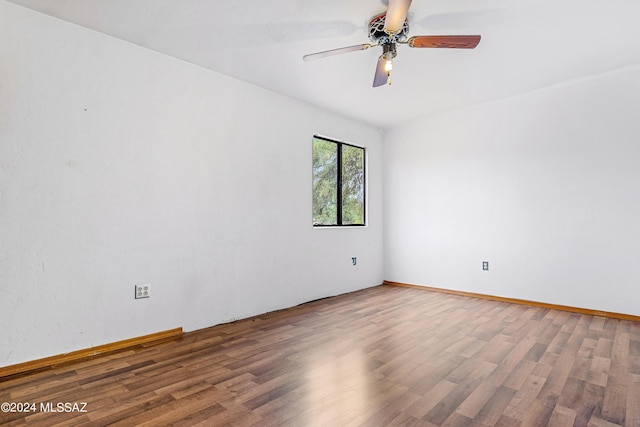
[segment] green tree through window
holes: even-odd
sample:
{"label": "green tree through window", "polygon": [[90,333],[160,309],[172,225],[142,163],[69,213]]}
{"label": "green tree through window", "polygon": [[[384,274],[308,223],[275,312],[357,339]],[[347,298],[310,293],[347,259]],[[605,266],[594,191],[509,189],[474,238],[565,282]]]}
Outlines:
{"label": "green tree through window", "polygon": [[313,222],[315,226],[365,225],[365,152],[364,148],[316,136],[313,140]]}

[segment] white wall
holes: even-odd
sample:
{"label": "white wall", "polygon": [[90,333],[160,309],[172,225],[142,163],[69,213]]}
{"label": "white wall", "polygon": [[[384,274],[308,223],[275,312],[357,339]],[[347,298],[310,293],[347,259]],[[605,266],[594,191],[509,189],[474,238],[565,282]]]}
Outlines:
{"label": "white wall", "polygon": [[[384,157],[385,203],[385,279],[394,281],[638,315],[640,311],[640,125],[638,110],[640,99],[640,67],[633,67],[491,103],[435,116],[400,127],[385,135]],[[481,271],[483,259],[490,261],[490,272]]]}
{"label": "white wall", "polygon": [[[381,140],[379,131],[273,93],[0,0],[0,337],[0,367],[181,326],[191,330],[381,283],[383,278]],[[368,147],[369,183],[369,227],[355,229],[314,230],[311,226],[311,139],[316,132]],[[151,282],[152,298],[134,301],[133,286]],[[358,266],[351,266],[351,256],[358,256]]]}

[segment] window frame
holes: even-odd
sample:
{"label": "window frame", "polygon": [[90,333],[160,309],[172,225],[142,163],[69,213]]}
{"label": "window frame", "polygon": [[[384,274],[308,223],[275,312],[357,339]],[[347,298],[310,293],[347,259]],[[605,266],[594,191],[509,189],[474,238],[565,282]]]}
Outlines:
{"label": "window frame", "polygon": [[[336,194],[336,224],[319,224],[313,222],[313,163],[312,166],[312,226],[315,228],[358,227],[366,227],[368,218],[367,211],[367,152],[366,147],[360,146],[324,136],[315,134],[312,139],[312,152],[313,150],[313,145],[316,139],[322,140],[336,144],[337,148],[337,163],[336,167],[337,173],[336,179],[337,183]],[[343,172],[343,161],[342,156],[343,150],[343,146],[353,147],[362,151],[362,166],[363,180],[362,187],[363,195],[362,210],[363,220],[362,224],[343,224]]]}

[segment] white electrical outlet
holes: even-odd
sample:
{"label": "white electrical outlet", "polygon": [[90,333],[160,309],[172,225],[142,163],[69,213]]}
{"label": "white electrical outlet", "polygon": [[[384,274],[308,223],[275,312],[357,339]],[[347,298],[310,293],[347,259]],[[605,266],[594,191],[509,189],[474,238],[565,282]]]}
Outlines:
{"label": "white electrical outlet", "polygon": [[135,286],[135,299],[148,298],[150,297],[150,283],[146,283],[148,284],[136,285]]}

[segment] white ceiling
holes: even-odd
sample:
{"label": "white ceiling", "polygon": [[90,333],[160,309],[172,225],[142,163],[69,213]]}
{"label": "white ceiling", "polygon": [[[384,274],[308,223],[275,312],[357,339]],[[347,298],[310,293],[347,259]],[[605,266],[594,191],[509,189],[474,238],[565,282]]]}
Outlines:
{"label": "white ceiling", "polygon": [[238,1],[217,0],[8,0],[13,2],[184,60],[365,122],[380,128],[389,128],[418,117],[511,96],[544,87],[611,71],[640,63],[640,0],[414,0],[410,12],[410,35],[455,34],[480,34],[483,38],[476,49],[413,49],[399,45],[391,86],[371,88],[379,48],[345,54],[309,62],[301,60],[304,54],[368,42],[366,25],[370,17],[386,10],[385,0],[253,0]]}

